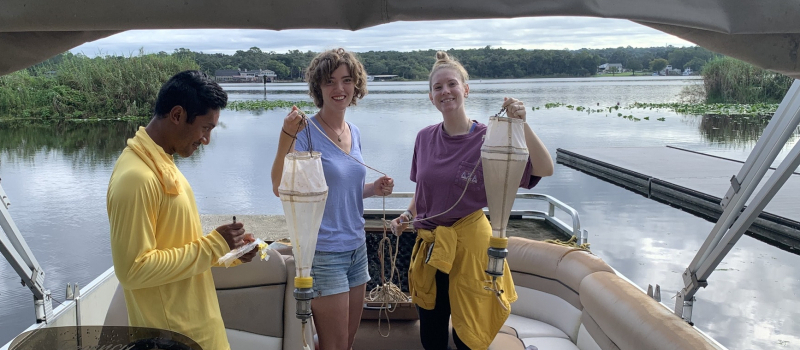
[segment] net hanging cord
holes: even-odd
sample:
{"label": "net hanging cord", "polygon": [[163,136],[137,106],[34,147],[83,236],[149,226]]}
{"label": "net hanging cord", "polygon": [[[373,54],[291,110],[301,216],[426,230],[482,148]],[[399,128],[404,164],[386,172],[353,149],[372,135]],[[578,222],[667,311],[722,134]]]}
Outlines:
{"label": "net hanging cord", "polygon": [[[445,214],[454,209],[463,198],[467,190],[469,183],[470,183],[477,168],[481,163],[480,159],[476,163],[466,180],[466,184],[461,194],[455,203],[449,208],[441,213],[424,218],[412,220],[407,222],[402,222],[408,224],[414,224],[412,223],[427,221]],[[493,117],[500,117],[506,114],[506,107],[502,107],[500,111]]]}
{"label": "net hanging cord", "polygon": [[[481,164],[480,159],[473,168],[466,180],[466,184],[460,196],[452,206],[443,212],[435,215],[420,219],[404,222],[408,224],[425,221],[441,216],[454,209],[463,198],[477,168]],[[310,122],[310,118],[301,111],[301,116],[303,117],[303,121],[313,126],[327,139],[346,155],[365,167],[383,175],[388,176],[387,174],[365,164],[354,157],[344,150],[337,144],[318,126],[314,123]],[[506,107],[502,107],[500,111],[494,116],[503,116],[506,111]],[[385,196],[383,196],[384,200],[384,219],[383,217],[385,227],[388,223],[385,217]]]}
{"label": "net hanging cord", "polygon": [[[403,293],[401,289],[392,282],[394,278],[394,273],[398,271],[396,265],[396,260],[399,250],[399,235],[396,235],[396,241],[393,253],[392,250],[391,241],[387,235],[387,230],[389,223],[386,218],[385,200],[386,196],[382,196],[383,236],[379,244],[379,257],[381,260],[381,277],[382,285],[373,288],[366,299],[370,301],[381,301],[381,305],[378,312],[379,328],[380,335],[384,337],[388,337],[391,330],[391,326],[389,317],[389,313],[397,310],[391,308],[391,303],[408,302],[410,298]],[[315,123],[311,122],[309,117],[300,110],[300,114],[302,118],[301,123],[305,122],[308,125],[312,125],[327,139],[343,153],[350,158],[367,168],[388,177],[388,174],[371,167],[354,157],[343,149],[335,142]],[[426,221],[445,214],[455,208],[462,199],[465,194],[477,168],[481,164],[480,159],[473,168],[466,180],[465,187],[457,201],[449,208],[443,212],[426,218],[411,221],[406,223],[410,224],[416,222]],[[385,263],[384,253],[387,248],[391,259],[390,276],[388,282],[385,279]],[[381,329],[381,313],[385,311],[388,328],[387,333],[384,335]],[[500,299],[500,295],[503,291],[497,291],[496,282],[494,291],[501,305],[505,308]],[[506,112],[506,107],[502,107],[500,111],[494,116],[503,116]],[[310,131],[306,135],[311,148],[311,142]]]}

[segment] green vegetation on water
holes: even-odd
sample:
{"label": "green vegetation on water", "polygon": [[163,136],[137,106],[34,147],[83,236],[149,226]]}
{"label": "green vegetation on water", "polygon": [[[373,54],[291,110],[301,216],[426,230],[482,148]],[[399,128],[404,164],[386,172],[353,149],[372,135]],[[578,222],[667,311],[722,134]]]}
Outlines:
{"label": "green vegetation on water", "polygon": [[[665,109],[683,115],[714,116],[729,117],[746,120],[749,119],[762,121],[768,121],[777,109],[778,104],[770,103],[742,104],[725,104],[721,103],[709,104],[673,103],[641,103],[637,102],[623,106],[612,106],[601,108],[595,108],[580,106],[569,105],[561,102],[550,102],[541,107],[532,107],[533,111],[543,108],[548,109],[559,108],[563,107],[569,110],[584,112],[588,114],[597,113],[614,114],[619,117],[633,121],[650,120],[649,116],[640,117],[635,117],[631,114],[627,115],[616,111],[623,109],[656,110]],[[665,121],[665,117],[654,119],[658,121]]]}
{"label": "green vegetation on water", "polygon": [[273,100],[247,100],[245,101],[232,101],[228,103],[227,109],[238,111],[241,110],[253,111],[260,110],[270,110],[278,108],[290,108],[293,106],[303,109],[305,107],[317,108],[312,102],[306,101],[295,101]]}
{"label": "green vegetation on water", "polygon": [[640,103],[636,102],[626,107],[630,109],[667,109],[679,114],[690,115],[709,115],[734,116],[771,117],[777,109],[778,103],[764,103],[746,104],[724,103],[698,104],[676,103]]}

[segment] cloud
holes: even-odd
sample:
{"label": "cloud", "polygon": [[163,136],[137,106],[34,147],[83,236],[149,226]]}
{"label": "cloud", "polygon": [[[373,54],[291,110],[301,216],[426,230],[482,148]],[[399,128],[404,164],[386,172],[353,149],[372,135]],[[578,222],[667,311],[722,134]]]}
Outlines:
{"label": "cloud", "polygon": [[91,56],[112,54],[117,55],[136,54],[140,48],[151,54],[160,51],[171,52],[177,48],[185,48],[200,52],[232,54],[239,50],[246,50],[252,47],[258,47],[264,51],[286,52],[290,50],[317,51],[340,46],[358,52],[395,50],[402,51],[457,48],[462,49],[490,46],[511,49],[569,49],[617,47],[622,46],[645,47],[670,45],[677,46],[688,46],[693,44],[678,38],[626,20],[578,17],[538,17],[532,18],[409,22],[395,22],[356,31],[311,29],[276,31],[270,30],[219,29],[195,30],[136,30],[122,33],[77,47],[70,51]]}

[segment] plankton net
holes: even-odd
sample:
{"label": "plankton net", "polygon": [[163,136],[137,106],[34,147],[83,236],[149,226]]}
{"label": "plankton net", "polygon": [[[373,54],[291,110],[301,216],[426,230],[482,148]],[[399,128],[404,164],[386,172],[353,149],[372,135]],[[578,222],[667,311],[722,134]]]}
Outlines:
{"label": "plankton net", "polygon": [[323,172],[320,153],[312,150],[307,152],[296,152],[288,153],[284,159],[284,166],[280,185],[278,189],[292,243],[292,248],[295,259],[296,271],[294,296],[297,301],[297,308],[296,315],[301,321],[303,325],[303,340],[304,348],[309,349],[305,337],[305,326],[311,315],[310,301],[313,297],[313,280],[310,274],[315,252],[318,234],[328,194],[328,189]]}
{"label": "plankton net", "polygon": [[506,234],[506,230],[510,214],[522,176],[528,161],[529,153],[525,141],[524,120],[496,115],[490,118],[484,142],[481,148],[481,161],[483,168],[484,181],[492,230],[492,234],[488,251],[489,261],[486,272],[494,279],[503,275],[505,258],[508,253],[507,249],[508,241]]}

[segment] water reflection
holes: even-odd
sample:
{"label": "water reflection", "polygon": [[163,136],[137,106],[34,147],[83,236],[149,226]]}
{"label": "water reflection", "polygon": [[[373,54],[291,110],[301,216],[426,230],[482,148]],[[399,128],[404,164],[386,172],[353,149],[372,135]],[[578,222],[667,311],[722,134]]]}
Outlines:
{"label": "water reflection", "polygon": [[743,147],[752,146],[758,139],[769,122],[769,119],[757,117],[731,116],[705,115],[700,117],[695,117],[695,120],[699,120],[698,129],[703,137],[703,140],[713,143],[727,144],[733,147]]}
{"label": "water reflection", "polygon": [[69,158],[72,162],[80,164],[106,164],[115,161],[120,152],[126,145],[126,140],[133,136],[139,125],[138,123],[118,121],[120,122],[70,123],[48,126],[3,126],[0,130],[0,151],[6,156],[8,161],[19,161],[32,159],[36,154],[56,151]]}

